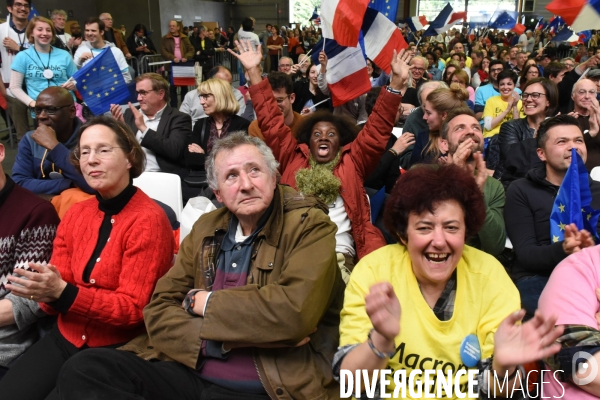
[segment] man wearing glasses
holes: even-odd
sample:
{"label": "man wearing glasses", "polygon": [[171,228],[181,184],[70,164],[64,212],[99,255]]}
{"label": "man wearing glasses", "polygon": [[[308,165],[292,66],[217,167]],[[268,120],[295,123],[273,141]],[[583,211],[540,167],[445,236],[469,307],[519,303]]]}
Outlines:
{"label": "man wearing glasses", "polygon": [[410,64],[413,68],[411,69],[412,77],[412,87],[418,90],[420,86],[424,83],[428,81],[428,80],[424,75],[428,68],[428,62],[426,58],[420,56],[416,56],[411,60]]}
{"label": "man wearing glasses", "polygon": [[89,186],[81,174],[77,172],[69,160],[69,153],[77,145],[77,133],[81,124],[75,113],[74,101],[69,91],[61,87],[52,86],[46,89],[40,93],[33,109],[38,125],[36,130],[28,132],[19,143],[18,151],[12,171],[12,177],[15,182],[22,187],[45,197],[58,195],[66,189],[76,187],[89,194],[96,193]]}
{"label": "man wearing glasses", "polygon": [[[30,12],[30,4],[28,0],[7,0],[7,8],[9,15],[8,21],[0,25],[0,40],[3,44],[0,47],[0,56],[2,61],[1,74],[4,87],[8,88],[11,74],[11,66],[16,55],[20,51],[29,47],[30,45],[25,33],[28,22],[28,16]],[[27,106],[13,96],[10,90],[1,88],[1,93],[6,99],[8,106],[7,111],[11,118],[17,134],[17,138],[21,139],[29,129],[28,114]]]}
{"label": "man wearing glasses", "polygon": [[600,108],[598,104],[596,83],[589,79],[581,79],[573,86],[572,95],[572,99],[574,103],[574,107],[573,111],[578,120],[579,126],[583,133],[588,154],[586,162],[586,167],[589,173],[595,166],[600,166],[600,135],[591,136],[590,131],[590,119],[597,119],[600,115]]}
{"label": "man wearing glasses", "polygon": [[109,42],[112,43],[121,50],[127,59],[131,58],[131,55],[126,44],[124,40],[121,32],[113,28],[113,19],[110,13],[103,13],[98,17],[105,25],[104,35],[104,39]]}
{"label": "man wearing glasses", "polygon": [[146,164],[145,171],[163,172],[172,173],[185,177],[189,172],[185,165],[183,156],[187,137],[191,134],[192,125],[190,116],[177,110],[169,105],[169,84],[163,77],[155,73],[147,73],[136,77],[136,85],[137,99],[140,105],[139,110],[129,103],[129,108],[123,113],[120,105],[111,104],[111,112],[113,117],[126,123],[134,132],[146,155]]}

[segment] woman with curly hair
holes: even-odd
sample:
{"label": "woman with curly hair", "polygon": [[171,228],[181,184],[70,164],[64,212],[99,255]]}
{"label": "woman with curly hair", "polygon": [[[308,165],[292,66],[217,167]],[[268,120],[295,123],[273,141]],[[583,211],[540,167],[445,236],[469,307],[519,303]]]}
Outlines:
{"label": "woman with curly hair", "polygon": [[355,260],[386,244],[382,233],[371,223],[369,203],[364,188],[364,180],[376,167],[389,139],[402,98],[399,89],[404,89],[410,73],[410,54],[403,50],[392,58],[392,80],[386,90],[382,90],[374,109],[362,131],[357,136],[357,127],[350,121],[332,114],[319,112],[306,117],[298,130],[297,140],[292,136],[290,128],[285,125],[283,116],[278,107],[268,80],[262,80],[259,67],[261,60],[260,48],[256,52],[246,43],[239,43],[240,54],[233,53],[247,70],[251,84],[250,91],[260,127],[267,143],[280,164],[281,183],[291,185],[304,195],[314,195],[330,206],[329,217],[337,224],[336,251],[340,267],[346,276],[353,267]]}
{"label": "woman with curly hair", "polygon": [[[402,174],[387,203],[385,213],[386,226],[400,242],[374,251],[358,263],[347,286],[341,316],[339,349],[334,358],[334,376],[341,377],[342,388],[346,386],[343,372],[367,369],[369,376],[375,370],[404,370],[407,376],[417,374],[416,385],[422,383],[423,370],[437,370],[437,379],[442,375],[466,387],[468,379],[464,369],[477,367],[480,398],[492,397],[491,390],[506,397],[511,388],[519,388],[523,375],[515,379],[521,365],[555,353],[561,348],[553,342],[562,332],[562,328],[553,329],[556,317],[544,318],[539,312],[530,322],[519,324],[525,313],[520,308],[519,293],[501,264],[493,256],[464,244],[467,238],[476,234],[482,226],[486,217],[486,207],[483,194],[470,172],[455,165],[441,166],[419,166]],[[402,398],[406,398],[406,392],[414,393],[414,387],[397,387],[391,376],[384,390],[389,394],[402,389]],[[441,385],[424,385],[425,397],[440,397]],[[500,379],[494,380],[489,374],[493,373]],[[482,384],[486,377],[490,385]]]}

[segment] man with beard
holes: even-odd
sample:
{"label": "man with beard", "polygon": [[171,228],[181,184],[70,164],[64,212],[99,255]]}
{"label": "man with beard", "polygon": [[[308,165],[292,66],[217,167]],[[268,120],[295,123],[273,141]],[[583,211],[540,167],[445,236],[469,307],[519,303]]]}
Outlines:
{"label": "man with beard", "polygon": [[503,216],[505,201],[505,193],[501,183],[488,175],[483,157],[484,140],[481,126],[471,110],[466,106],[450,112],[441,127],[441,137],[448,142],[448,162],[455,164],[473,173],[475,179],[484,196],[486,207],[486,218],[483,226],[476,236],[469,240],[468,244],[497,257],[504,249],[506,240],[505,227]]}
{"label": "man with beard", "polygon": [[[475,94],[475,117],[479,120],[481,120],[482,116],[487,100],[491,97],[500,95],[498,82],[497,78],[500,72],[502,72],[505,68],[505,64],[500,60],[491,60],[489,68],[489,78],[490,84],[479,87]],[[515,87],[515,91],[520,94],[521,90]]]}
{"label": "man with beard", "polygon": [[[53,23],[56,30],[56,40],[54,43],[54,47],[62,49],[68,52],[72,55],[73,54],[72,49],[74,41],[75,41],[69,33],[65,32],[65,26],[67,15],[64,10],[54,10],[51,14],[51,19]],[[78,44],[82,43],[80,39]]]}

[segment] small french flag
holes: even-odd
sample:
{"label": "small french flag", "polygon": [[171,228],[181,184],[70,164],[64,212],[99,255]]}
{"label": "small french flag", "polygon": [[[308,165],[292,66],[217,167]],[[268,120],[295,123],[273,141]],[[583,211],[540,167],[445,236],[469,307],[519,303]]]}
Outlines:
{"label": "small french flag", "polygon": [[322,2],[320,18],[321,17],[323,37],[329,39],[334,39],[339,45],[346,46],[356,46],[359,39],[360,28],[365,12],[370,0],[327,0]]}
{"label": "small french flag", "polygon": [[367,8],[362,25],[362,30],[364,38],[364,46],[367,57],[388,74],[391,72],[391,61],[394,49],[398,52],[402,49],[409,48],[401,32],[393,22],[392,22],[381,13],[371,8]]}
{"label": "small french flag", "polygon": [[[354,47],[348,47],[339,45],[335,40],[326,39],[324,51],[328,58],[326,76],[334,107],[344,104],[368,92],[371,88],[371,84],[368,75],[365,59],[360,46]],[[314,65],[318,65],[318,51],[312,55]],[[323,48],[323,38],[315,45],[315,49]]]}
{"label": "small french flag", "polygon": [[423,36],[435,36],[443,33],[447,31],[458,21],[467,17],[467,12],[453,12],[453,9],[449,2],[447,4],[437,17],[431,22],[429,27]]}
{"label": "small french flag", "polygon": [[425,29],[423,28],[429,24],[425,16],[416,16],[407,19],[406,22],[408,26],[411,30],[412,32],[416,32]]}

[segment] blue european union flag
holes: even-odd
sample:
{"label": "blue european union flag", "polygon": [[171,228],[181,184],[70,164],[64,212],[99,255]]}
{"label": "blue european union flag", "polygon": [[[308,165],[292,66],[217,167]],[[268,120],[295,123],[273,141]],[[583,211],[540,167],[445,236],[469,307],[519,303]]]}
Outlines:
{"label": "blue european union flag", "polygon": [[573,147],[571,164],[560,187],[559,191],[555,199],[550,219],[550,232],[552,244],[564,240],[565,227],[574,222],[579,230],[584,229],[588,231],[596,240],[600,240],[597,233],[597,225],[600,214],[600,211],[592,209],[590,204],[592,199],[591,192],[589,186],[589,177],[584,162],[575,149]]}
{"label": "blue european union flag", "polygon": [[122,104],[130,99],[130,94],[121,71],[114,57],[110,48],[106,48],[72,76],[77,82],[76,86],[86,104],[95,115],[101,115],[110,110],[110,104]]}
{"label": "blue european union flag", "polygon": [[28,20],[30,20],[34,17],[36,17],[40,15],[38,11],[35,9],[34,5],[31,5],[30,8],[30,12],[28,18]]}
{"label": "blue european union flag", "polygon": [[376,10],[383,14],[387,18],[391,20],[391,21],[395,23],[397,14],[399,1],[395,0],[371,0],[368,7]]}
{"label": "blue european union flag", "polygon": [[518,12],[500,11],[496,11],[490,20],[489,27],[495,29],[512,29],[516,25],[518,16]]}

